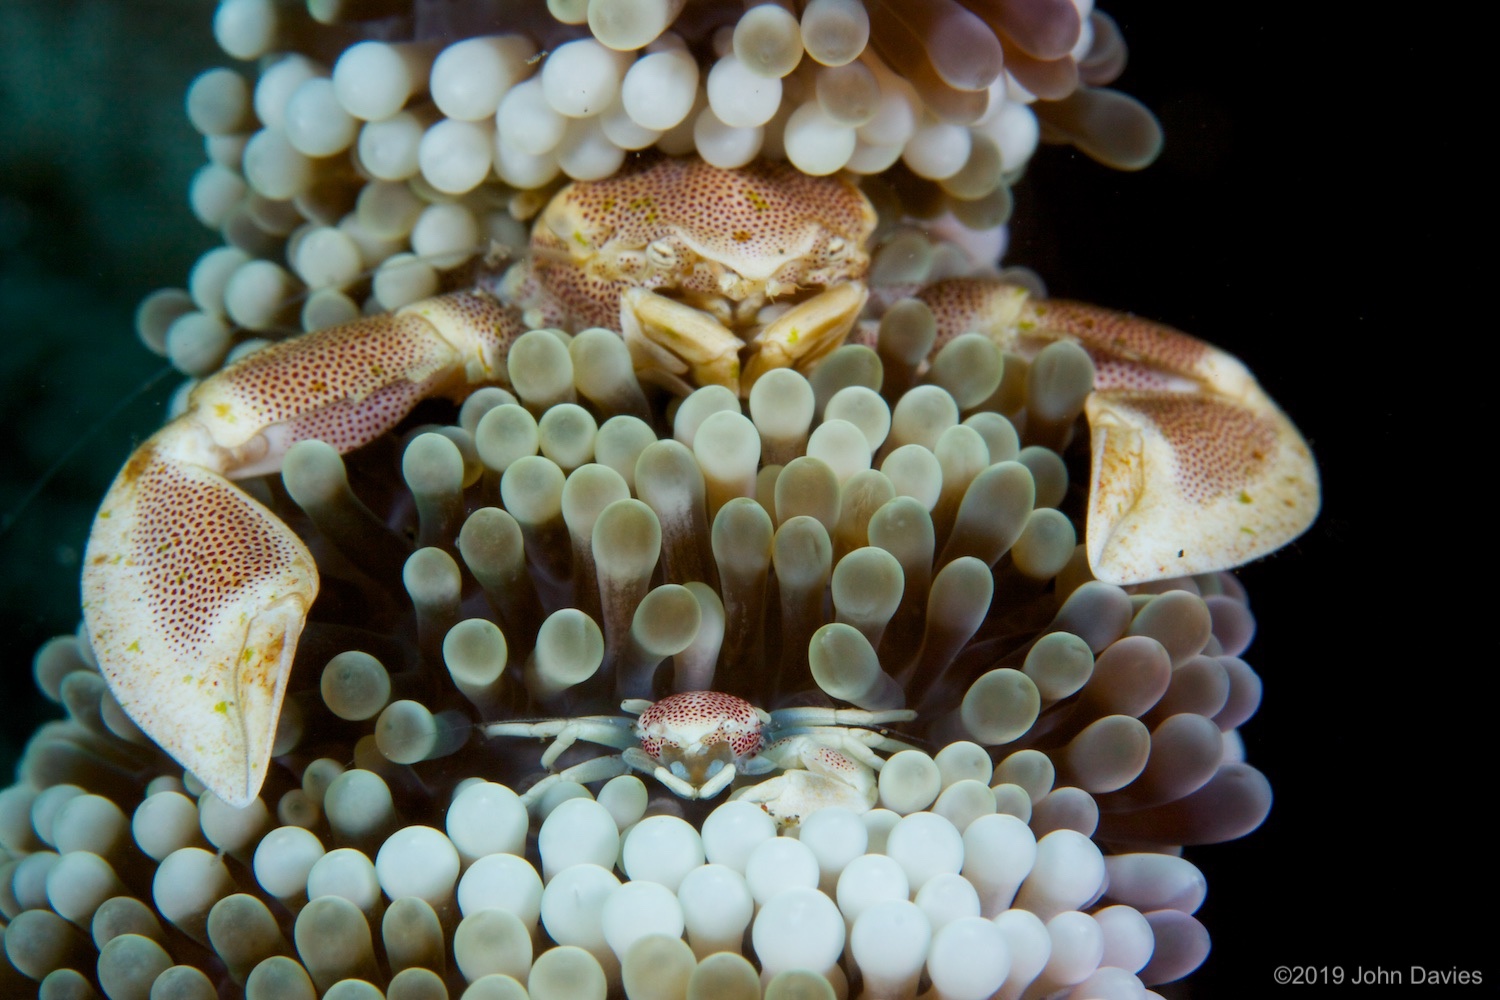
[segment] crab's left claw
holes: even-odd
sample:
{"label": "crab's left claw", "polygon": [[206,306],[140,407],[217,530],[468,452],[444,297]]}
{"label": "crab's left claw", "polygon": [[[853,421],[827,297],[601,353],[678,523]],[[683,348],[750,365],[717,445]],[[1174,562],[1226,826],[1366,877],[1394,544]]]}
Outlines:
{"label": "crab's left claw", "polygon": [[122,471],[105,498],[89,542],[82,591],[93,645],[106,680],[138,725],[232,805],[244,806],[255,798],[264,779],[297,640],[318,589],[317,569],[305,546],[275,515],[209,467],[178,460],[184,424],[171,425],[144,444]]}
{"label": "crab's left claw", "polygon": [[124,711],[154,740],[229,804],[244,807],[257,797],[268,768],[280,709],[300,632],[319,587],[316,566],[305,546],[283,522],[229,480],[279,471],[288,448],[314,438],[346,453],[393,428],[421,399],[440,394],[463,395],[472,384],[496,380],[520,319],[489,297],[457,292],[411,304],[395,315],[373,317],[266,346],[204,380],[190,396],[188,410],[145,442],[130,458],[105,497],[91,533],[82,578],[85,621],[101,670]]}
{"label": "crab's left claw", "polygon": [[750,344],[750,357],[745,367],[744,388],[746,392],[768,371],[784,367],[807,368],[839,347],[853,327],[869,295],[863,282],[850,281],[837,285],[793,307],[767,325]]}
{"label": "crab's left claw", "polygon": [[1121,585],[1228,569],[1270,553],[1298,537],[1314,521],[1321,502],[1317,467],[1301,434],[1238,360],[1208,344],[1160,324],[1080,303],[1031,299],[1023,288],[988,279],[957,279],[932,285],[917,295],[933,309],[938,329],[938,347],[957,334],[976,330],[989,336],[1004,350],[1030,357],[1050,343],[1068,340],[1082,347],[1094,362],[1094,388],[1084,404],[1092,438],[1086,549],[1091,570],[1098,579]]}

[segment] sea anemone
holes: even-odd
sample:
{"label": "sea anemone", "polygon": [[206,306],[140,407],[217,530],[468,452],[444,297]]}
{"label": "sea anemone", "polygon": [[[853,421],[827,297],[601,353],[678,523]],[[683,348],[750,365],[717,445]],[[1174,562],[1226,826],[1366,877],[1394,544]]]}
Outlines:
{"label": "sea anemone", "polygon": [[[310,441],[295,449],[282,476],[249,484],[315,551],[324,588],[303,639],[281,722],[275,761],[260,800],[232,810],[141,736],[104,686],[83,634],[49,642],[35,658],[36,683],[68,714],[29,743],[16,784],[0,794],[0,910],[13,971],[40,983],[43,996],[628,997],[1142,995],[1142,987],[1181,978],[1204,961],[1209,937],[1194,913],[1205,883],[1180,849],[1241,836],[1260,823],[1270,789],[1242,760],[1236,733],[1259,703],[1259,680],[1240,655],[1255,623],[1235,579],[1225,573],[1122,590],[1090,579],[1075,541],[1082,508],[1076,351],[1029,365],[962,337],[927,363],[933,318],[914,300],[898,300],[883,316],[872,346],[844,346],[806,376],[786,369],[761,378],[747,401],[702,388],[683,400],[642,389],[614,335],[530,331],[513,345],[508,388],[475,392],[460,410],[432,403],[399,433],[345,459]],[[370,35],[425,38],[425,18],[456,17],[433,35],[469,30],[451,4],[309,3],[316,21],[257,0],[225,0],[215,26],[226,50],[245,59],[298,49],[422,66],[388,105],[296,54],[270,60],[252,89],[233,70],[210,71],[189,96],[214,161],[195,184],[194,205],[229,243],[196,268],[189,292],[156,295],[142,307],[141,333],[190,375],[208,374],[245,330],[282,330],[288,302],[307,289],[299,325],[312,330],[461,281],[483,240],[521,246],[522,227],[562,170],[524,184],[487,159],[474,187],[446,192],[423,166],[422,147],[438,132],[432,170],[463,172],[472,133],[442,104],[437,71],[449,52],[488,61],[511,94],[538,78],[547,114],[603,165],[606,110],[569,116],[545,90],[546,66],[572,46],[590,45],[568,84],[617,80],[658,54],[711,53],[785,85],[765,122],[823,113],[859,86],[818,70],[867,65],[880,93],[895,79],[911,117],[958,128],[970,146],[956,170],[931,178],[924,157],[937,157],[951,131],[924,138],[890,186],[897,215],[923,215],[992,197],[1022,164],[976,121],[944,119],[944,102],[1038,88],[1077,60],[1076,80],[1102,82],[1122,50],[1097,12],[1093,44],[1029,50],[1024,4],[871,4],[864,42],[842,63],[824,46],[859,4],[549,3],[563,19],[608,10],[660,15],[643,58],[615,54],[532,13],[534,37],[372,43]],[[544,776],[541,745],[509,737],[485,738],[482,722],[617,712],[621,672],[645,676],[655,691],[716,688],[771,707],[906,704],[919,714],[890,732],[916,748],[893,754],[880,771],[876,808],[819,810],[780,834],[767,814],[742,801],[687,802],[632,774],[596,786],[556,783],[530,810],[517,797]],[[411,113],[414,173],[372,180],[327,145],[329,114],[356,144],[374,122]],[[1011,70],[954,81],[954,68],[901,43],[981,19]],[[730,129],[765,128],[749,156],[769,154],[770,127],[722,124],[711,69],[692,62],[702,102],[687,138],[707,157]],[[899,284],[924,281],[951,250],[913,229],[886,228],[886,267],[911,258]],[[307,73],[263,110],[258,98],[274,71]],[[275,191],[259,187],[260,165],[299,180]],[[589,29],[605,44],[625,29],[601,16]],[[1037,113],[1044,131],[1066,134],[1068,116]],[[799,29],[807,60],[776,47]],[[441,114],[408,103],[425,86]],[[284,116],[308,105],[309,134]],[[396,270],[390,258],[410,246],[417,262]],[[685,48],[656,37],[679,24]]]}
{"label": "sea anemone", "polygon": [[[1234,731],[1257,707],[1260,682],[1240,658],[1254,625],[1233,578],[1223,575],[1126,590],[1088,580],[1068,514],[1080,500],[1062,453],[1027,441],[1028,413],[1056,408],[1040,364],[1006,387],[997,356],[982,387],[942,366],[891,401],[880,390],[913,374],[893,350],[922,315],[911,303],[887,316],[879,349],[845,346],[808,378],[786,369],[762,378],[747,405],[713,388],[632,415],[641,394],[617,340],[534,331],[512,354],[513,389],[476,392],[449,426],[424,425],[345,460],[315,441],[298,446],[264,496],[315,545],[325,590],[308,626],[263,797],[232,810],[152,747],[119,711],[78,637],[56,638],[36,655],[37,683],[69,712],[31,740],[17,785],[0,794],[0,834],[8,854],[7,954],[28,977],[70,982],[91,971],[102,985],[169,974],[200,991],[225,975],[258,997],[364,979],[403,992],[510,977],[540,995],[653,995],[641,969],[689,980],[689,995],[718,996],[722,981],[758,982],[740,943],[766,978],[803,971],[909,991],[925,971],[944,996],[1003,994],[1178,979],[1206,957],[1208,936],[1191,915],[1203,898],[1203,879],[1177,848],[1237,837],[1260,823],[1270,802],[1264,778],[1237,759]],[[535,742],[481,737],[480,720],[613,712],[614,670],[670,660],[656,690],[684,683],[740,693],[763,704],[912,705],[920,714],[895,734],[924,748],[896,753],[880,771],[877,809],[814,811],[792,838],[750,803],[687,803],[631,775],[597,789],[557,784],[528,812],[516,795],[544,776]]]}

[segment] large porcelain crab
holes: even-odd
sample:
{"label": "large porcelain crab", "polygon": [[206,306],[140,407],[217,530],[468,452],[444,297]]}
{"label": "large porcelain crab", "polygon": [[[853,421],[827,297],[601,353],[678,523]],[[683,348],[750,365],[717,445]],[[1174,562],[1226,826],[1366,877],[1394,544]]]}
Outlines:
{"label": "large porcelain crab", "polygon": [[868,241],[877,221],[869,201],[847,179],[806,176],[785,163],[762,162],[737,171],[718,170],[696,159],[668,159],[600,183],[571,185],[551,201],[532,231],[530,261],[508,273],[500,297],[523,308],[527,327],[555,326],[570,330],[605,326],[623,334],[639,371],[684,393],[696,385],[719,384],[740,391],[770,368],[811,364],[839,345],[853,327],[867,299]]}
{"label": "large porcelain crab", "polygon": [[[764,164],[729,172],[692,159],[663,159],[611,180],[570,186],[557,194],[533,232],[533,254],[493,294],[463,291],[270,346],[207,378],[193,393],[185,413],[139,446],[106,494],[89,541],[82,583],[87,630],[102,671],[122,707],[146,733],[231,805],[248,804],[262,786],[297,641],[319,585],[315,564],[298,536],[229,480],[276,472],[291,445],[315,437],[348,452],[392,429],[424,396],[462,396],[479,384],[504,381],[509,342],[532,323],[609,327],[623,334],[643,375],[679,389],[712,382],[744,390],[764,371],[785,365],[809,366],[840,344],[860,318],[874,214],[863,194],[847,179],[806,177],[783,165]],[[1098,375],[1087,407],[1093,450],[1087,542],[1090,565],[1102,580],[1129,583],[1229,567],[1270,552],[1305,530],[1319,507],[1316,469],[1300,434],[1235,359],[1199,341],[1155,324],[1087,306],[1033,300],[1023,289],[991,279],[942,282],[918,292],[938,319],[940,339],[978,329],[1008,351],[1027,355],[1060,338],[1088,350]]]}

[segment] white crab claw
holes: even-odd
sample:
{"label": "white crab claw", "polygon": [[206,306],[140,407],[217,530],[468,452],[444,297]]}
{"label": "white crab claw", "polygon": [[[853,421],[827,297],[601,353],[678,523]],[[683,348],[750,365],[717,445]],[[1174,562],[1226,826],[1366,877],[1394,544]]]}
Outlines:
{"label": "white crab claw", "polygon": [[1305,531],[1318,510],[1318,481],[1311,455],[1296,428],[1263,394],[1237,400],[1211,396],[1119,390],[1093,393],[1084,407],[1091,430],[1092,461],[1086,550],[1093,574],[1105,582],[1130,583],[1203,573],[1239,565],[1275,550]]}
{"label": "white crab claw", "polygon": [[1279,549],[1305,531],[1316,517],[1321,499],[1316,465],[1303,437],[1238,360],[1204,342],[1157,323],[1079,303],[1031,299],[1023,288],[993,279],[952,279],[924,288],[916,296],[931,308],[937,323],[937,348],[959,334],[977,330],[1006,351],[1030,357],[1052,342],[1067,341],[1083,347],[1094,364],[1094,385],[1083,407],[1091,429],[1092,454],[1086,549],[1092,573],[1103,582],[1129,584],[1231,568]]}
{"label": "white crab claw", "polygon": [[83,582],[84,607],[94,651],[115,698],[140,728],[231,805],[249,805],[264,779],[298,636],[318,590],[318,572],[307,549],[282,521],[212,469],[178,460],[184,424],[172,424],[142,445],[111,485],[89,538]]}
{"label": "white crab claw", "polygon": [[211,469],[180,461],[174,453],[183,425],[175,423],[141,446],[107,493],[89,542],[82,592],[91,640],[102,671],[117,699],[140,727],[231,805],[242,806],[254,799],[264,779],[294,650],[319,583],[314,562],[302,542],[272,513]]}
{"label": "white crab claw", "polygon": [[346,452],[393,428],[419,399],[499,377],[504,343],[515,331],[515,319],[490,298],[460,294],[416,303],[394,316],[375,317],[271,345],[203,381],[190,398],[188,411],[144,443],[132,456],[107,493],[89,538],[82,581],[86,625],[102,672],[125,712],[156,742],[230,805],[245,806],[257,796],[267,770],[282,700],[299,636],[319,586],[316,566],[304,545],[276,516],[228,481],[278,470],[288,447],[314,437]]}

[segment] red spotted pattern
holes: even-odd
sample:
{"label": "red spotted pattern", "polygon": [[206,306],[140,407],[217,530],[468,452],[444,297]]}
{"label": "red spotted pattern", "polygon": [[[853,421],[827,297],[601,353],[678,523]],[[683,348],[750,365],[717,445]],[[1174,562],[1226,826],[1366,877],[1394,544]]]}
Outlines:
{"label": "red spotted pattern", "polygon": [[1017,309],[1016,287],[988,278],[956,278],[937,282],[919,291],[917,297],[932,308],[937,328],[934,352],[956,336],[977,331],[993,338],[1004,349],[1027,353],[1025,341],[1034,341],[1033,350],[1060,339],[1072,340],[1088,351],[1096,366],[1095,389],[1183,389],[1176,375],[1205,380],[1211,376],[1207,363],[1214,350],[1203,342],[1165,325],[1088,304],[1059,300],[1028,299]]}
{"label": "red spotted pattern", "polygon": [[180,661],[190,662],[227,630],[243,629],[242,593],[265,581],[278,581],[305,556],[294,535],[266,531],[265,516],[245,494],[204,471],[150,458],[138,466],[134,460],[122,473],[122,478],[139,469],[135,485],[139,503],[127,558],[139,575],[138,581],[163,640]]}
{"label": "red spotted pattern", "polygon": [[296,439],[319,438],[342,452],[369,442],[398,423],[420,399],[442,391],[462,374],[459,355],[424,319],[409,315],[398,315],[348,324],[274,344],[243,359],[202,385],[191,402],[224,443],[240,443],[266,427],[287,425]]}
{"label": "red spotted pattern", "polygon": [[[601,276],[596,270],[558,263],[539,257],[533,263],[531,276],[519,297],[539,303],[541,322],[576,331],[592,327],[601,327],[620,332],[620,296],[629,288],[635,286],[651,288],[660,287],[661,281],[645,281],[635,282]],[[539,236],[533,238],[533,245],[546,245],[546,240]]]}
{"label": "red spotted pattern", "polygon": [[819,763],[826,771],[852,774],[858,772],[859,766],[842,753],[829,747],[819,746],[812,754],[813,759]]}
{"label": "red spotted pattern", "polygon": [[[791,286],[823,288],[845,280],[862,280],[869,266],[865,245],[876,221],[872,208],[859,190],[843,178],[807,177],[783,162],[759,162],[738,170],[717,169],[695,158],[665,158],[600,182],[576,183],[559,193],[532,234],[533,261],[516,297],[552,321],[568,327],[599,326],[618,329],[619,294],[631,286],[715,300],[724,294],[719,277],[732,271],[752,280],[747,294],[762,280],[773,279]],[[655,241],[666,241],[676,255],[676,264],[666,268],[648,266],[644,250]]]}
{"label": "red spotted pattern", "polygon": [[[1174,373],[1196,374],[1212,349],[1202,341],[1162,324],[1091,305],[1063,300],[1031,300],[1026,319],[1039,328],[1076,339],[1080,345],[1106,359]],[[1095,383],[1098,388],[1111,388],[1115,386]]]}
{"label": "red spotted pattern", "polygon": [[932,350],[934,354],[955,337],[971,332],[979,332],[998,342],[1003,348],[1012,349],[1011,345],[1004,342],[1011,331],[998,320],[1007,311],[997,305],[997,298],[1008,300],[1015,292],[1014,286],[983,278],[953,278],[932,283],[916,290],[913,297],[930,306],[935,322],[936,334]]}
{"label": "red spotted pattern", "polygon": [[[728,743],[736,759],[758,753],[762,746],[761,720],[754,707],[743,699],[719,692],[699,691],[675,694],[655,702],[639,716],[636,727],[636,734],[642,749],[654,759],[660,759],[663,743],[670,742],[682,747],[695,741],[707,746],[719,743]],[[681,738],[673,739],[671,734],[679,734]]]}
{"label": "red spotted pattern", "polygon": [[[484,359],[486,372],[507,357],[510,344],[528,329],[523,323],[518,309],[486,292],[476,290],[455,292],[419,301],[400,310],[399,317],[417,317],[425,320],[461,355],[470,361]],[[494,372],[495,379],[501,377],[500,372]]]}
{"label": "red spotted pattern", "polygon": [[1183,391],[1182,379],[1156,369],[1145,368],[1135,361],[1112,356],[1092,347],[1088,350],[1094,369],[1094,388],[1100,392],[1118,389],[1134,390]]}
{"label": "red spotted pattern", "polygon": [[721,170],[695,158],[669,159],[596,183],[576,184],[563,195],[574,221],[580,223],[579,239],[597,248],[609,243],[640,248],[672,231],[678,232],[715,259],[773,259],[795,251],[799,242],[823,233],[834,234],[860,245],[874,224],[866,199],[846,179],[806,176],[785,162],[761,161],[737,170]]}
{"label": "red spotted pattern", "polygon": [[1270,415],[1222,398],[1165,393],[1124,391],[1110,395],[1109,405],[1114,409],[1133,411],[1141,416],[1140,424],[1153,427],[1170,444],[1176,466],[1174,480],[1181,498],[1204,505],[1258,481],[1277,458],[1279,449],[1278,425]]}

